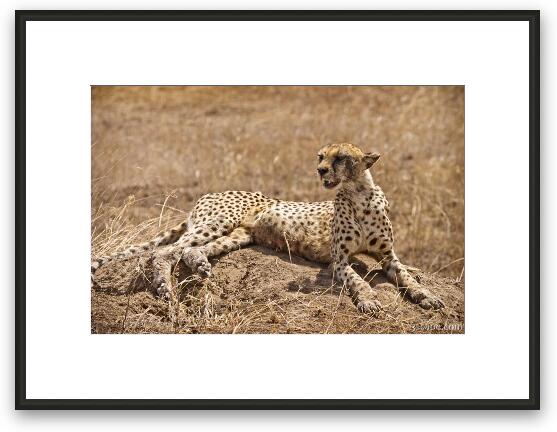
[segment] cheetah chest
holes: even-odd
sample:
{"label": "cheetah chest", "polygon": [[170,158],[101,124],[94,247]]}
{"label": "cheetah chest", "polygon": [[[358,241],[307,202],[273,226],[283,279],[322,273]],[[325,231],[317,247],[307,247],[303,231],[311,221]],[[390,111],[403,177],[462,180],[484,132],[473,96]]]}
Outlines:
{"label": "cheetah chest", "polygon": [[374,196],[368,201],[363,203],[356,211],[356,217],[363,233],[362,238],[361,250],[367,252],[379,252],[390,249],[393,241],[392,226],[388,216],[388,204],[383,194]]}

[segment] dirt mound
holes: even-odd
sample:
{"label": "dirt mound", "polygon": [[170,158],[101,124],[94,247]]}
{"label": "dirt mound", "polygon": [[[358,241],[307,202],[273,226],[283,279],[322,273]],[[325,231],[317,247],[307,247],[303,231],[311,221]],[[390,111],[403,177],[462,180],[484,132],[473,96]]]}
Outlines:
{"label": "dirt mound", "polygon": [[256,246],[240,250],[213,260],[213,273],[210,278],[203,280],[194,275],[181,264],[176,267],[175,275],[177,288],[174,298],[169,301],[158,298],[152,289],[152,271],[150,258],[146,256],[106,265],[97,271],[95,287],[91,289],[92,303],[92,333],[464,333],[464,283],[418,271],[414,273],[416,279],[444,301],[446,308],[440,311],[429,311],[409,302],[386,280],[382,272],[371,258],[360,256],[354,267],[377,291],[384,310],[376,317],[359,313],[340,285],[332,282],[331,268]]}

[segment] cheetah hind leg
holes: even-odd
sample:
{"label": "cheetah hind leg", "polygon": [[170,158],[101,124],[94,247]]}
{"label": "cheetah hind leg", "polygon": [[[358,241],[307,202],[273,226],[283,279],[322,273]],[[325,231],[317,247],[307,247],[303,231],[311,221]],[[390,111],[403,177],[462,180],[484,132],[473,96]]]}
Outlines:
{"label": "cheetah hind leg", "polygon": [[252,243],[253,239],[249,229],[244,227],[240,227],[235,229],[228,235],[221,237],[202,246],[196,247],[185,247],[182,254],[182,260],[193,272],[197,272],[202,277],[209,277],[211,273],[211,265],[208,260],[213,257],[227,253]]}
{"label": "cheetah hind leg", "polygon": [[172,274],[174,266],[183,258],[185,252],[191,252],[191,267],[194,266],[196,271],[199,267],[199,274],[205,276],[209,274],[211,267],[206,258],[193,251],[197,248],[191,245],[204,245],[211,240],[201,232],[200,227],[195,225],[191,227],[190,231],[186,233],[176,242],[159,250],[155,250],[153,254],[154,286],[159,296],[166,299],[171,299],[173,290],[172,279]]}
{"label": "cheetah hind leg", "polygon": [[424,309],[430,309],[437,310],[445,307],[443,301],[434,295],[428,290],[415,281],[410,275],[405,266],[401,264],[393,250],[390,250],[380,257],[383,264],[383,268],[391,282],[413,302],[417,304]]}
{"label": "cheetah hind leg", "polygon": [[172,297],[173,286],[172,285],[172,273],[173,267],[177,260],[174,258],[172,253],[164,253],[156,252],[153,260],[154,282],[158,296],[166,300],[170,300]]}
{"label": "cheetah hind leg", "polygon": [[[173,268],[180,258],[176,256],[176,250],[171,253],[157,254],[153,262],[155,274],[154,283],[156,290],[158,296],[166,300],[171,300],[174,289],[172,277]],[[211,265],[205,256],[197,248],[187,247],[183,251],[188,255],[182,255],[181,258],[190,268],[198,273],[202,277],[209,277],[211,270]]]}

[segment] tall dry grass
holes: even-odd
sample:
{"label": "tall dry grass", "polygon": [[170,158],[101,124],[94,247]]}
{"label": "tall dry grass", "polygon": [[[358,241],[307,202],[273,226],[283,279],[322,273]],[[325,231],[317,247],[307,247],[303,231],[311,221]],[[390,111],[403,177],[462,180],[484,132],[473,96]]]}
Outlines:
{"label": "tall dry grass", "polygon": [[384,190],[391,204],[391,217],[395,232],[395,248],[403,261],[426,271],[462,279],[464,266],[464,88],[459,86],[395,87],[92,87],[92,207],[93,255],[101,255],[151,237],[154,233],[180,219],[202,194],[227,189],[259,190],[268,195],[282,199],[311,201],[333,199],[333,193],[322,188],[316,174],[316,151],[323,144],[338,141],[349,141],[366,150],[380,152],[383,156],[374,168],[374,179]]}

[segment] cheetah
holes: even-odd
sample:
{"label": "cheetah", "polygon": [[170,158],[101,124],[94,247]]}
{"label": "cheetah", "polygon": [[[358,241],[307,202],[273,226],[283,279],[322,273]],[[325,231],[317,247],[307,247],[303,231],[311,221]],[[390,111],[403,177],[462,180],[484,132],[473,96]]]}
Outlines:
{"label": "cheetah", "polygon": [[159,295],[169,296],[172,291],[171,276],[173,266],[180,260],[202,277],[209,277],[212,271],[209,259],[252,244],[262,245],[275,250],[286,252],[320,263],[332,264],[334,278],[345,287],[359,312],[375,314],[382,309],[375,292],[351,266],[349,258],[358,253],[368,254],[381,264],[387,278],[411,300],[425,309],[439,309],[444,307],[443,302],[411,277],[407,269],[399,260],[393,249],[393,228],[388,216],[389,204],[381,188],[374,183],[370,170],[380,157],[378,153],[365,153],[351,143],[328,144],[319,150],[317,171],[324,187],[338,191],[334,201],[312,202],[290,202],[266,197],[261,192],[229,191],[204,195],[197,202],[186,221],[150,241],[111,255],[98,258],[91,264],[91,276],[102,265],[111,260],[128,258],[140,252],[155,249],[160,246],[169,245],[160,253],[154,252],[153,259],[155,274],[154,283]]}

